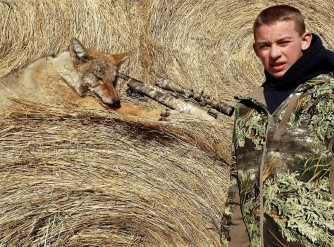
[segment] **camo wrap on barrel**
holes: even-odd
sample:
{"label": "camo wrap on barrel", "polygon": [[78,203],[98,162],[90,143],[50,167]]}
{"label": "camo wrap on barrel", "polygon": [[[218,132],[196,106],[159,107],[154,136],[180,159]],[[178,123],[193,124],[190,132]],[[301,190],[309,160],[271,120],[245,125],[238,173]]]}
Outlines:
{"label": "camo wrap on barrel", "polygon": [[[334,109],[334,80],[331,74],[319,76],[298,87],[294,92],[272,115],[268,114],[265,106],[253,97],[237,97],[240,101],[235,110],[235,129],[233,143],[237,164],[240,196],[244,218],[251,241],[251,246],[260,246],[260,186],[259,171],[262,158],[264,163],[262,180],[264,181],[264,215],[265,219],[264,232],[265,246],[333,246],[334,222],[333,216],[334,208],[333,197],[330,192],[330,186],[333,182],[333,178],[329,179],[330,170],[333,165]],[[289,119],[284,124],[284,119]]]}

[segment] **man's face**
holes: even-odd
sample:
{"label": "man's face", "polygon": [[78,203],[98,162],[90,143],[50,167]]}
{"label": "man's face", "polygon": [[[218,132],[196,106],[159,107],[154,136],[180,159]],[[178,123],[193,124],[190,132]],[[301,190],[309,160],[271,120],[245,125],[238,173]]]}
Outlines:
{"label": "man's face", "polygon": [[255,31],[255,42],[253,46],[256,55],[260,58],[265,69],[269,74],[276,78],[282,77],[286,72],[302,55],[302,51],[306,49],[310,46],[312,37],[311,33],[305,32],[302,36],[297,31],[294,21],[281,21],[268,25],[262,25],[257,29]]}

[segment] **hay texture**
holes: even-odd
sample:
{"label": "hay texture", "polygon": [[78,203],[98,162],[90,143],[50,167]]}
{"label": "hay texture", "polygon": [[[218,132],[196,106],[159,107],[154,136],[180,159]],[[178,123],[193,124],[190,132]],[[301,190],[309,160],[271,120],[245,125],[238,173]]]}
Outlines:
{"label": "hay texture", "polygon": [[[204,121],[188,115],[174,114],[166,122],[118,115],[112,112],[84,111],[37,102],[28,102],[17,99],[17,107],[0,110],[0,191],[0,245],[25,246],[221,246],[220,226],[229,180],[229,166],[233,163],[230,148],[233,119],[222,115],[215,121]],[[263,82],[262,67],[252,51],[252,22],[261,9],[273,4],[286,3],[298,7],[305,15],[307,24],[310,30],[319,34],[328,48],[334,48],[332,1],[245,1],[225,0],[217,1],[173,0],[169,1],[147,0],[89,0],[83,1],[57,0],[0,0],[1,21],[0,26],[0,77],[39,58],[67,49],[71,37],[76,37],[86,46],[95,47],[110,53],[133,51],[132,55],[120,68],[121,72],[151,84],[159,77],[171,79],[185,87],[204,92],[220,100],[234,105],[234,94],[244,94]],[[122,101],[131,101],[146,107],[156,108],[162,106],[151,100],[144,102],[126,97],[124,81],[119,80],[118,90]]]}
{"label": "hay texture", "polygon": [[76,112],[34,105],[25,105],[24,112],[19,110],[1,118],[0,122],[1,130],[1,155],[0,159],[1,181],[0,207],[2,212],[0,219],[0,241],[1,245],[30,246],[188,246],[200,244],[206,246],[219,246],[220,220],[228,177],[228,170],[223,160],[190,143],[183,141],[164,130],[160,130],[153,126],[148,127],[143,123],[118,118],[108,114],[89,112]]}

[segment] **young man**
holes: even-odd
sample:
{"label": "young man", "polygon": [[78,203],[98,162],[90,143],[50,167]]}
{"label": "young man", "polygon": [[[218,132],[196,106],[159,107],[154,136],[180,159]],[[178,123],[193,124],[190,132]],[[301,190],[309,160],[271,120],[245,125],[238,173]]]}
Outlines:
{"label": "young man", "polygon": [[320,37],[305,30],[304,18],[298,9],[285,5],[276,5],[263,10],[256,19],[254,25],[254,51],[264,65],[265,81],[262,86],[246,96],[239,96],[235,114],[235,125],[233,141],[237,168],[237,185],[230,188],[228,195],[228,205],[223,224],[223,230],[230,247],[257,246],[332,246],[334,242],[334,154],[334,53],[323,47]]}

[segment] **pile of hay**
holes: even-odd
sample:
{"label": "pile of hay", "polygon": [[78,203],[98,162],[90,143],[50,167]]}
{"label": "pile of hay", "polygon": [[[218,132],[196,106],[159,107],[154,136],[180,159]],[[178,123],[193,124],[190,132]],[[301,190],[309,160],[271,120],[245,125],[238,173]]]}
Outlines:
{"label": "pile of hay", "polygon": [[[69,246],[220,246],[220,223],[228,181],[228,166],[219,156],[200,147],[201,143],[187,142],[175,136],[182,135],[182,119],[174,119],[174,123],[162,123],[158,126],[144,119],[140,120],[99,112],[86,112],[22,102],[23,109],[4,111],[0,119],[0,170],[1,190],[0,197],[0,241],[1,245]],[[201,141],[205,135],[213,135],[208,131],[200,132],[201,121],[193,121],[194,131]]]}
{"label": "pile of hay", "polygon": [[[85,111],[63,108],[31,102],[18,101],[18,107],[0,110],[0,167],[1,171],[0,204],[0,245],[97,246],[220,246],[220,219],[222,215],[228,184],[229,167],[231,163],[230,146],[233,119],[222,115],[216,121],[208,122],[185,115],[174,115],[167,121],[161,122],[102,112]],[[152,84],[158,77],[166,77],[196,91],[201,91],[223,101],[234,105],[233,95],[240,93],[244,94],[262,83],[262,69],[252,50],[252,21],[261,9],[273,4],[286,3],[298,7],[305,15],[309,29],[319,34],[328,48],[334,48],[332,13],[334,3],[326,1],[241,1],[173,0],[169,1],[147,0],[84,1],[50,0],[1,0],[0,77],[41,57],[67,49],[71,37],[77,37],[84,45],[99,48],[110,53],[115,53],[132,50],[133,54],[121,67],[121,72]],[[133,101],[148,107],[162,107],[150,100],[145,103],[127,97],[124,92],[126,88],[124,81],[119,80],[119,90],[123,101]]]}

